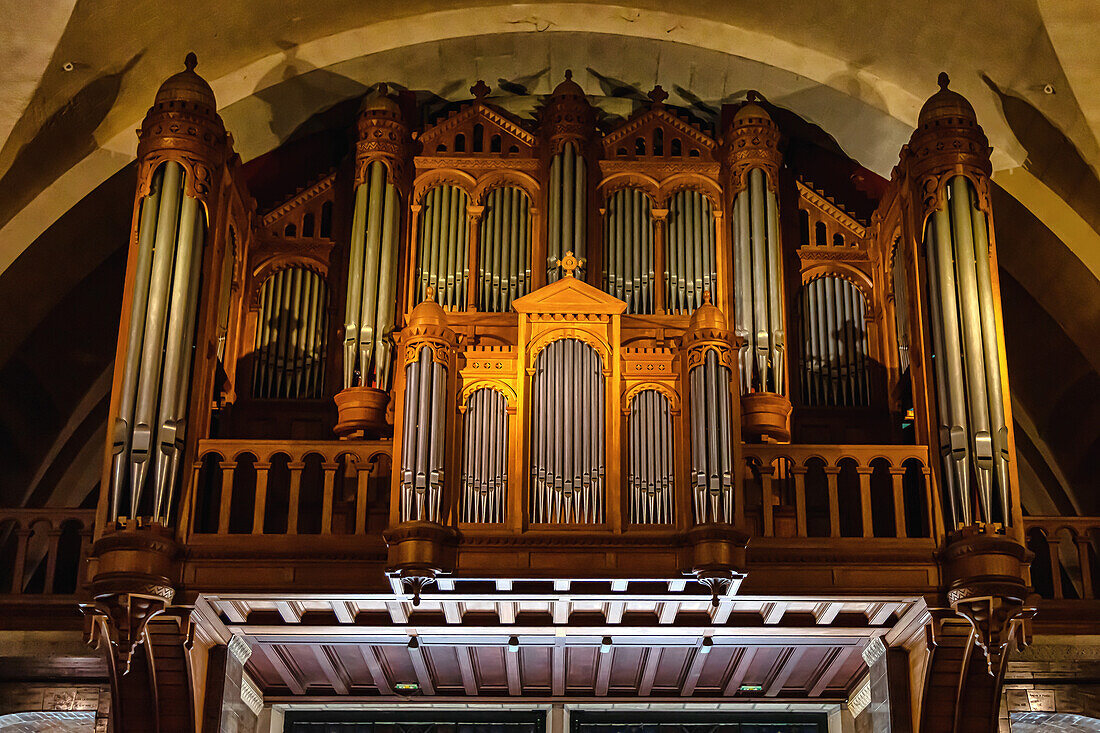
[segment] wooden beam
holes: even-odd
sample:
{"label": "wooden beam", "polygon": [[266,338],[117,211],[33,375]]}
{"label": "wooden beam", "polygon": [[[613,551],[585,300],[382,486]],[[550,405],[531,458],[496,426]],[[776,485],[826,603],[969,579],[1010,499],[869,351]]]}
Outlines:
{"label": "wooden beam", "polygon": [[657,611],[658,615],[658,623],[664,625],[671,624],[675,621],[679,605],[678,603],[670,602],[658,603]]}
{"label": "wooden beam", "polygon": [[511,591],[513,585],[512,580],[508,579],[496,579],[495,584],[496,590],[504,592],[507,591]]}
{"label": "wooden beam", "polygon": [[351,624],[355,622],[357,608],[353,602],[341,601],[331,601],[332,609],[339,623],[344,624]]}
{"label": "wooden beam", "polygon": [[650,695],[663,651],[663,647],[649,647],[646,652],[646,657],[640,682],[638,692],[639,696],[646,696]]}
{"label": "wooden beam", "polygon": [[813,683],[809,693],[809,697],[818,697],[826,690],[849,659],[856,651],[858,647],[852,646],[837,648],[836,653],[824,668]]}
{"label": "wooden beam", "polygon": [[236,624],[243,624],[247,623],[249,609],[246,603],[238,601],[223,601],[217,601],[218,608],[225,613],[230,622]]}
{"label": "wooden beam", "polygon": [[453,578],[436,578],[436,587],[441,591],[447,592],[454,591],[455,587],[455,583]]}
{"label": "wooden beam", "polygon": [[553,581],[553,587],[555,592],[568,592],[570,589],[571,581],[567,579],[558,579]]}
{"label": "wooden beam", "polygon": [[604,612],[606,624],[617,624],[621,623],[626,604],[622,602],[611,602],[605,604]]}
{"label": "wooden beam", "polygon": [[781,654],[778,663],[778,669],[771,682],[766,689],[766,696],[773,697],[778,696],[781,692],[784,686],[796,669],[798,664],[808,647],[803,646],[796,647],[787,654]]}
{"label": "wooden beam", "polygon": [[409,648],[409,652],[413,668],[420,686],[421,693],[425,695],[434,695],[435,693],[430,674],[424,656],[423,648],[419,645],[414,648]]}
{"label": "wooden beam", "polygon": [[611,590],[614,592],[627,592],[629,584],[629,580],[618,579],[611,582]]}
{"label": "wooden beam", "polygon": [[745,647],[737,661],[724,689],[724,695],[727,697],[733,696],[737,694],[743,681],[749,670],[757,651],[757,647]]}
{"label": "wooden beam", "polygon": [[514,624],[516,621],[516,603],[504,601],[497,603],[498,618],[501,624]]}
{"label": "wooden beam", "polygon": [[669,581],[668,586],[668,591],[671,593],[679,593],[685,590],[686,586],[686,580],[675,580]]}
{"label": "wooden beam", "polygon": [[551,653],[551,662],[552,694],[556,697],[564,696],[565,692],[566,670],[565,657],[566,659],[566,651],[564,645],[564,638],[557,638]]}
{"label": "wooden beam", "polygon": [[349,689],[348,684],[336,666],[335,660],[330,657],[328,649],[322,644],[314,644],[310,646],[317,661],[322,671],[332,687],[338,695],[345,695],[349,694]]}
{"label": "wooden beam", "polygon": [[571,603],[564,598],[553,603],[552,611],[554,624],[567,624],[569,621],[570,610]]}
{"label": "wooden beam", "polygon": [[610,650],[605,653],[601,653],[597,650],[597,663],[595,687],[595,693],[597,697],[606,697],[608,693],[610,677],[615,649],[613,645]]}
{"label": "wooden beam", "polygon": [[505,647],[505,665],[509,695],[517,696],[522,694],[522,690],[519,666],[519,651],[515,652],[508,651]]}
{"label": "wooden beam", "polygon": [[450,624],[460,624],[462,621],[463,613],[462,604],[452,601],[442,601],[441,604],[445,620]]}
{"label": "wooden beam", "polygon": [[833,623],[842,608],[842,604],[835,602],[818,603],[814,611],[816,623],[820,625],[828,625]]}
{"label": "wooden beam", "polygon": [[281,601],[275,601],[276,609],[282,618],[284,622],[288,623],[297,624],[301,622],[302,613],[300,604],[295,601]]}
{"label": "wooden beam", "polygon": [[409,613],[406,604],[401,601],[387,601],[385,605],[391,617],[392,622],[396,624],[407,624],[409,620]]}
{"label": "wooden beam", "polygon": [[377,653],[373,646],[361,644],[356,646],[359,650],[364,662],[370,673],[375,687],[381,695],[389,695],[393,694],[392,686],[385,673],[378,658]]}
{"label": "wooden beam", "polygon": [[705,663],[709,654],[702,652],[702,644],[701,642],[695,646],[692,659],[683,683],[681,687],[681,696],[692,696],[699,679]]}
{"label": "wooden beam", "polygon": [[898,604],[890,602],[883,602],[872,606],[867,610],[868,622],[870,626],[880,626],[886,624],[889,619],[897,609]]}
{"label": "wooden beam", "polygon": [[297,672],[291,667],[291,663],[283,656],[285,652],[280,652],[280,647],[275,645],[268,647],[261,644],[253,645],[253,652],[259,651],[268,661],[275,670],[287,688],[295,695],[301,695],[305,693],[305,688],[300,679]]}
{"label": "wooden beam", "polygon": [[723,625],[727,623],[733,609],[733,603],[727,599],[720,599],[718,607],[709,607],[708,611],[711,617],[711,622],[716,625]]}
{"label": "wooden beam", "polygon": [[466,647],[455,647],[464,689],[467,696],[476,696],[478,692],[472,659],[473,649]]}
{"label": "wooden beam", "polygon": [[780,623],[788,606],[786,602],[774,602],[766,605],[762,611],[764,623],[770,625],[774,625]]}

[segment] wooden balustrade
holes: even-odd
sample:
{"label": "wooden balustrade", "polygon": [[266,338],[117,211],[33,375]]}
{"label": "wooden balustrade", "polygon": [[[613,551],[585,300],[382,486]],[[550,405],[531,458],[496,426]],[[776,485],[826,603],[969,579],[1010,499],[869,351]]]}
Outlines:
{"label": "wooden balustrade", "polygon": [[205,440],[200,442],[187,509],[189,535],[268,534],[366,534],[372,514],[381,518],[384,527],[388,502],[391,450],[390,441],[355,441]]}
{"label": "wooden balustrade", "polygon": [[939,536],[942,531],[930,475],[927,448],[921,446],[853,445],[746,444],[743,449],[745,472],[742,492],[736,497],[735,514],[738,524],[757,536],[772,537],[890,537],[899,538]]}
{"label": "wooden balustrade", "polygon": [[1100,563],[1096,562],[1100,549],[1100,517],[1024,517],[1024,526],[1028,548],[1036,554],[1031,566],[1032,584],[1036,592],[1045,598],[1097,600],[1096,592],[1100,584]]}
{"label": "wooden balustrade", "polygon": [[0,594],[25,595],[74,595],[84,583],[87,556],[91,543],[95,520],[95,510],[50,508],[32,509],[0,509]]}

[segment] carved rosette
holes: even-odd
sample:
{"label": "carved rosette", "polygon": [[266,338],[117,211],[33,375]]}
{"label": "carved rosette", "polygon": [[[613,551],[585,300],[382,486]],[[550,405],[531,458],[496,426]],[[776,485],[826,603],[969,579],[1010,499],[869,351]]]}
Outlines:
{"label": "carved rosette", "polygon": [[565,80],[555,88],[541,113],[542,138],[546,141],[548,155],[552,156],[560,152],[566,143],[572,141],[582,154],[587,150],[595,133],[596,114],[581,87],[572,80],[572,72],[568,69],[565,73]]}
{"label": "carved rosette", "polygon": [[109,530],[93,545],[90,558],[95,569],[89,587],[94,600],[81,608],[90,621],[88,641],[94,646],[105,647],[112,658],[112,665],[122,674],[127,673],[134,652],[143,639],[145,628],[149,620],[166,609],[175,597],[175,588],[179,581],[182,549],[175,541],[171,530],[159,524],[129,523]]}
{"label": "carved rosette", "polygon": [[782,137],[779,129],[764,109],[754,102],[759,96],[754,92],[750,92],[749,101],[737,111],[726,133],[721,155],[727,177],[727,189],[731,200],[748,186],[748,172],[756,168],[764,170],[767,187],[774,193],[778,193],[778,176],[782,158],[780,147]]}
{"label": "carved rosette", "polygon": [[990,157],[992,149],[970,103],[961,95],[948,88],[949,80],[945,73],[941,73],[938,80],[941,89],[927,101],[920,111],[917,128],[913,133],[908,144],[902,148],[898,171],[907,180],[913,199],[919,203],[920,222],[924,220],[931,212],[945,207],[945,198],[946,182],[956,175],[966,176],[974,184],[982,211],[990,213],[990,201],[989,178],[992,172]]}
{"label": "carved rosette", "polygon": [[138,198],[148,195],[153,175],[159,165],[168,160],[176,161],[187,171],[185,193],[203,202],[208,211],[212,210],[221,172],[231,152],[231,140],[217,111],[215,98],[208,84],[194,71],[197,61],[194,53],[189,53],[185,61],[185,70],[167,79],[158,90],[153,106],[149,109],[138,132]]}
{"label": "carved rosette", "polygon": [[975,642],[985,653],[991,675],[997,675],[1010,642],[1026,643],[1026,623],[1035,613],[1036,609],[1026,581],[1027,573],[1033,554],[1017,541],[997,532],[993,525],[972,525],[948,536],[947,546],[939,553],[944,575],[947,602],[955,613],[969,621],[973,629]]}
{"label": "carved rosette", "polygon": [[366,181],[368,167],[372,161],[381,160],[386,164],[388,181],[398,187],[401,192],[408,192],[410,183],[410,171],[408,163],[411,153],[411,141],[409,129],[396,102],[388,96],[386,84],[381,84],[375,93],[365,99],[358,116],[354,185],[358,187]]}

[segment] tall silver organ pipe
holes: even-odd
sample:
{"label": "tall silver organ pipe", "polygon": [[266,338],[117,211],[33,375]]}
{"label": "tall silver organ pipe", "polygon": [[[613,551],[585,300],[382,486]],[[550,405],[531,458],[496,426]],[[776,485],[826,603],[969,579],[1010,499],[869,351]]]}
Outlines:
{"label": "tall silver organ pipe", "polygon": [[654,238],[650,198],[640,190],[626,189],[615,192],[607,201],[604,222],[604,241],[603,270],[604,290],[627,303],[627,313],[653,313],[655,308]]}
{"label": "tall silver organ pipe", "polygon": [[150,193],[140,205],[134,284],[117,416],[114,427],[110,501],[111,517],[138,516],[151,489],[152,519],[167,523],[184,440],[187,400],[194,348],[197,307],[207,218],[200,202],[184,193],[187,174],[181,164],[168,160],[153,175]]}
{"label": "tall silver organ pipe", "polygon": [[605,431],[605,388],[600,354],[578,339],[567,338],[552,342],[539,353],[532,385],[531,476],[531,521],[535,523],[576,524],[595,524],[604,522]]}
{"label": "tall silver organ pipe", "polygon": [[442,500],[444,481],[444,459],[443,448],[446,426],[447,371],[444,365],[433,360],[432,350],[426,346],[421,348],[416,359],[406,366],[406,384],[404,405],[399,516],[401,521],[426,521],[440,523],[442,518]]}
{"label": "tall silver organ pipe", "polygon": [[802,395],[804,404],[816,406],[864,406],[870,404],[869,383],[867,370],[868,346],[865,299],[860,289],[846,279],[833,276],[822,276],[804,285],[801,297],[802,361]]}
{"label": "tall silver organ pipe", "polygon": [[709,291],[713,300],[716,295],[715,288],[717,281],[714,219],[710,199],[696,191],[684,190],[674,195],[670,202],[667,222],[666,289],[666,303],[669,312],[692,313],[703,301],[703,293]]}
{"label": "tall silver organ pipe", "polygon": [[673,522],[674,468],[672,458],[672,418],[668,398],[657,390],[642,390],[631,400],[628,424],[628,484],[630,488],[630,521],[635,524],[668,524]]}
{"label": "tall silver organ pipe", "polygon": [[485,312],[505,312],[510,310],[512,301],[528,293],[531,286],[530,253],[531,249],[530,202],[525,192],[517,187],[508,186],[492,190],[488,195],[479,232],[478,275],[478,310]]}
{"label": "tall silver organ pipe", "polygon": [[926,277],[930,304],[936,386],[945,479],[952,501],[953,520],[960,523],[1011,521],[1008,478],[1008,436],[1005,422],[990,266],[988,224],[969,179],[957,175],[946,184],[946,206],[929,217],[925,233]]}
{"label": "tall silver organ pipe", "polygon": [[735,312],[735,332],[747,341],[740,354],[741,373],[740,378],[742,395],[752,392],[784,393],[783,364],[785,351],[780,260],[781,253],[778,232],[778,212],[775,194],[767,188],[763,169],[755,168],[748,172],[748,186],[737,195],[733,206],[732,228],[734,248]]}
{"label": "tall silver organ pipe", "polygon": [[294,267],[274,272],[262,284],[254,354],[253,396],[262,399],[318,399],[324,394],[324,367],[327,349],[328,315],[328,297],[326,281],[319,274],[302,267]]}
{"label": "tall silver organ pipe", "polygon": [[[587,180],[585,160],[572,142],[566,142],[561,151],[552,157],[550,169],[547,256],[547,283],[554,282],[562,276],[560,262],[567,252],[573,252],[580,258],[584,258],[586,249],[587,205]],[[584,267],[576,270],[576,277],[584,279]]]}
{"label": "tall silver organ pipe", "polygon": [[218,305],[217,326],[216,336],[217,340],[216,355],[218,360],[224,362],[229,328],[231,298],[236,263],[237,249],[237,239],[235,230],[231,228],[228,232],[228,238],[222,264]]}
{"label": "tall silver organ pipe", "polygon": [[717,351],[708,349],[702,362],[689,373],[691,461],[693,506],[696,523],[720,522],[733,523],[733,456],[730,385],[731,376],[729,368],[720,363]]}
{"label": "tall silver organ pipe", "polygon": [[436,302],[445,308],[453,310],[463,310],[466,302],[469,275],[468,240],[468,197],[464,191],[452,185],[444,184],[432,189],[425,194],[420,226],[419,261],[417,274],[420,284],[419,301],[427,299],[428,287],[434,287]]}
{"label": "tall silver organ pipe", "polygon": [[902,248],[896,244],[892,259],[892,289],[894,302],[895,328],[897,341],[899,365],[899,372],[905,372],[909,367],[910,360],[909,353],[909,346],[910,340],[909,331],[908,272],[906,259]]}
{"label": "tall silver organ pipe", "polygon": [[509,445],[507,399],[500,391],[490,388],[481,388],[470,394],[467,402],[464,425],[464,442],[462,484],[462,521],[473,523],[503,523],[508,483],[508,449]]}
{"label": "tall silver organ pipe", "polygon": [[390,388],[393,351],[394,304],[396,297],[397,248],[400,222],[400,204],[396,186],[388,180],[386,165],[381,161],[374,161],[368,166],[366,180],[356,190],[351,239],[349,253],[347,299],[345,312],[343,388],[372,385],[385,391]]}

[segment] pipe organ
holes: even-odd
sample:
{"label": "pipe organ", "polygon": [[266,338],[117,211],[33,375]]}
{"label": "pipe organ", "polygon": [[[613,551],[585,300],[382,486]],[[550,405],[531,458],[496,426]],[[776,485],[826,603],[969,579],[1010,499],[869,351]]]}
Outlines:
{"label": "pipe organ", "polygon": [[[141,134],[141,173],[112,408],[113,434],[105,475],[110,519],[147,515],[163,523],[210,503],[191,454],[198,442],[227,438],[325,442],[335,431],[349,452],[383,443],[391,459],[387,538],[394,577],[420,585],[454,569],[464,541],[493,546],[577,533],[596,539],[643,533],[669,543],[681,570],[718,589],[740,576],[750,522],[772,527],[797,492],[775,490],[772,477],[793,486],[802,468],[783,456],[773,465],[747,464],[744,446],[756,443],[896,443],[914,439],[943,457],[932,478],[944,501],[931,525],[1017,524],[1010,407],[1001,342],[994,238],[989,219],[988,148],[966,102],[946,89],[930,101],[893,182],[880,181],[875,201],[851,188],[829,194],[812,181],[805,157],[784,158],[781,130],[757,96],[708,122],[671,106],[659,86],[626,120],[602,113],[568,75],[527,120],[494,103],[484,82],[471,88],[475,99],[437,113],[417,108],[414,94],[375,89],[358,111],[356,147],[290,196],[261,204],[252,198],[239,162],[231,159],[212,93],[189,68],[164,86]],[[185,146],[156,132],[162,119],[188,114],[203,134]],[[908,366],[914,416],[895,397]],[[745,501],[748,480],[761,487],[758,501]],[[947,134],[966,142],[960,149],[936,143]]]}

